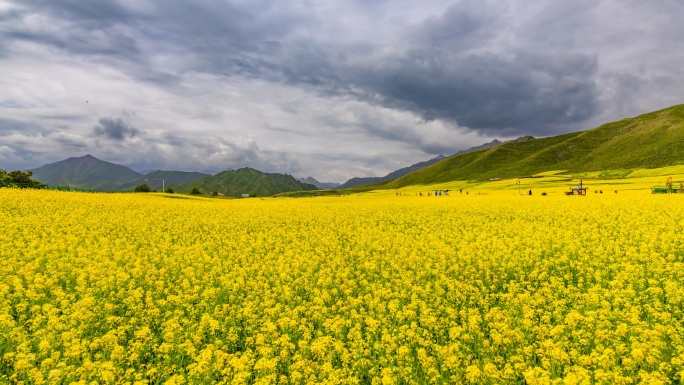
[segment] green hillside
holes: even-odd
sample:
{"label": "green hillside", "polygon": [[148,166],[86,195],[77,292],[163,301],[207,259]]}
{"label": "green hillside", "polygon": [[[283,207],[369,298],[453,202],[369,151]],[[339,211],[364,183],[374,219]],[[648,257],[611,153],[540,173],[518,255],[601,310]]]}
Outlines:
{"label": "green hillside", "polygon": [[48,185],[68,185],[72,187],[77,187],[105,191],[113,190],[123,183],[128,182],[134,179],[141,177],[142,175],[124,166],[100,160],[88,154],[82,157],[73,157],[68,159],[43,166],[32,170],[34,179]]}
{"label": "green hillside", "polygon": [[[153,190],[157,190],[161,191],[162,187],[162,179],[165,186],[184,184],[190,184],[211,175],[206,173],[196,172],[170,171],[165,171],[157,170],[136,178],[136,179],[118,186],[115,190],[122,191],[132,190],[137,186],[144,183],[148,185]],[[146,182],[145,179],[149,179]]]}
{"label": "green hillside", "polygon": [[559,136],[505,143],[493,148],[470,153],[452,156],[437,163],[392,181],[374,186],[376,188],[395,188],[418,184],[437,183],[458,180],[482,181],[492,178],[511,178],[555,170],[567,170],[567,173],[578,173],[605,170],[615,170],[639,168],[654,168],[684,164],[684,105],[678,105],[666,109],[606,124],[590,130],[565,134]]}
{"label": "green hillside", "polygon": [[251,168],[240,168],[242,169],[225,171],[215,175],[203,178],[191,184],[176,185],[172,186],[176,192],[185,193],[189,193],[195,185],[201,190],[207,192],[217,191],[228,196],[238,197],[242,194],[253,194],[257,196],[269,196],[280,193],[293,191],[316,190],[316,186],[300,182],[291,175],[272,173],[264,173]]}

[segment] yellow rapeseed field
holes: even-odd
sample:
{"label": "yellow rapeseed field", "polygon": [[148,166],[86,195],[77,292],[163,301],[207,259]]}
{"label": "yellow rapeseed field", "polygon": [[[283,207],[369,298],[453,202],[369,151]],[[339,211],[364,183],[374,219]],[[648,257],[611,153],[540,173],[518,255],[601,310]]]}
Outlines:
{"label": "yellow rapeseed field", "polygon": [[218,200],[146,194],[102,194],[6,189],[0,189],[0,383],[21,384],[212,384],[471,384],[679,384],[684,376],[684,196],[637,194],[592,194],[586,197],[455,194],[439,197],[388,194],[322,198]]}

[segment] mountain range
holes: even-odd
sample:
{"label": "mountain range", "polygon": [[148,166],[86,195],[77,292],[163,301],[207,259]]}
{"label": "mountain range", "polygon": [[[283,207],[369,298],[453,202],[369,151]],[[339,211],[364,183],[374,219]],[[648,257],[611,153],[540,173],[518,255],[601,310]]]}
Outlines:
{"label": "mountain range", "polygon": [[[438,162],[446,158],[443,154],[438,156],[427,161],[417,163],[410,166],[399,169],[388,174],[382,177],[356,177],[348,180],[337,188],[342,189],[351,188],[366,185],[371,185],[390,181],[401,177],[415,171],[422,169]],[[460,150],[453,155],[452,156],[464,154],[495,147],[505,143],[495,139],[490,142],[464,150]],[[513,142],[535,139],[531,136],[525,136],[513,140]]]}
{"label": "mountain range", "polygon": [[317,190],[318,188],[314,185],[300,182],[291,175],[274,173],[266,173],[250,168],[243,168],[236,170],[230,170],[222,172],[212,176],[208,176],[198,180],[190,184],[176,185],[171,187],[176,191],[182,193],[190,193],[194,186],[205,192],[215,192],[224,194],[228,196],[240,197],[243,194],[248,194],[256,196],[270,196],[279,193],[295,191]]}
{"label": "mountain range", "polygon": [[217,191],[232,196],[241,196],[241,194],[249,194],[259,196],[268,196],[284,192],[310,190],[317,190],[317,186],[297,181],[294,177],[285,174],[265,173],[252,169],[229,170],[213,175],[197,172],[171,171],[153,171],[143,175],[127,167],[98,159],[89,154],[81,157],[74,157],[33,169],[33,179],[48,185],[63,185],[100,191],[131,191],[138,185],[147,184],[151,189],[161,191],[163,185],[182,193],[189,193],[193,187],[197,187],[205,192]]}
{"label": "mountain range", "polygon": [[676,106],[602,125],[593,129],[537,139],[528,135],[505,143],[497,140],[445,157],[441,156],[397,170],[383,177],[371,178],[353,178],[341,185],[321,183],[311,177],[300,180],[285,174],[265,173],[249,168],[223,171],[215,175],[196,172],[156,171],[143,175],[124,166],[100,160],[91,155],[63,160],[31,170],[35,180],[50,185],[66,185],[103,191],[131,191],[137,184],[146,183],[155,190],[161,188],[161,181],[180,192],[189,192],[194,186],[208,192],[216,191],[230,195],[251,194],[262,196],[286,192],[335,188],[372,189],[395,188],[418,184],[438,183],[458,180],[483,181],[493,178],[510,178],[557,170],[572,173],[640,168],[654,168],[684,164],[684,104]]}
{"label": "mountain range", "polygon": [[[219,192],[230,195],[253,194],[264,196],[293,191],[343,189],[366,185],[372,185],[393,180],[436,163],[446,158],[441,155],[424,162],[420,162],[392,172],[382,177],[368,177],[352,178],[341,185],[333,182],[320,182],[312,177],[296,179],[286,174],[265,173],[249,168],[237,170],[228,169],[217,174],[198,172],[147,170],[144,175],[127,167],[98,159],[89,154],[81,157],[74,157],[33,169],[35,179],[47,185],[67,185],[74,187],[103,191],[130,191],[139,185],[145,183],[153,190],[162,190],[162,185],[186,194],[196,187],[206,192]],[[502,142],[495,139],[491,142],[456,153],[458,154],[466,153],[500,145]]]}

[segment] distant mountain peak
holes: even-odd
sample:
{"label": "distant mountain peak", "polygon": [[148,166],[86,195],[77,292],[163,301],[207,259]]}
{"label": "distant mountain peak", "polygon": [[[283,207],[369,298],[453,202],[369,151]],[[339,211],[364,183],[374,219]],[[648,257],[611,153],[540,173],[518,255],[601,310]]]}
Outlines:
{"label": "distant mountain peak", "polygon": [[114,190],[119,184],[124,183],[141,176],[141,174],[134,171],[127,167],[98,159],[90,154],[79,157],[74,157],[42,166],[32,170],[35,179],[47,185],[67,185],[72,187],[76,187],[100,190]]}
{"label": "distant mountain peak", "polygon": [[458,155],[477,151],[496,147],[500,145],[505,143],[516,142],[524,142],[536,139],[536,138],[530,135],[525,135],[512,140],[503,142],[497,139],[494,139],[490,142],[464,150],[460,150],[453,155]]}
{"label": "distant mountain peak", "polygon": [[299,181],[306,184],[310,184],[315,186],[319,189],[324,190],[334,189],[340,186],[341,185],[340,183],[330,182],[320,182],[315,178],[311,176],[304,178],[298,178]]}
{"label": "distant mountain peak", "polygon": [[458,155],[477,151],[492,148],[498,146],[505,143],[497,139],[495,139],[490,142],[481,145],[472,147],[465,150],[461,150],[455,153],[454,155]]}
{"label": "distant mountain peak", "polygon": [[262,172],[250,167],[243,167],[236,170],[226,170],[222,172],[232,171],[240,173],[253,173],[255,172],[259,173],[263,173]]}
{"label": "distant mountain peak", "polygon": [[382,177],[361,177],[351,178],[338,187],[342,189],[355,187],[368,184],[375,184],[390,181],[399,178],[412,172],[434,164],[447,157],[440,155],[426,161],[417,163],[394,171]]}

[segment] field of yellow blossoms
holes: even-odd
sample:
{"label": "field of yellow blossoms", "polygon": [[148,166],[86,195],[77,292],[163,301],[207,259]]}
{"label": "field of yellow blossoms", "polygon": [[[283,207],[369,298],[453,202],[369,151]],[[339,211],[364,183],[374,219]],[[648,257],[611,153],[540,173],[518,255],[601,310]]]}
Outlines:
{"label": "field of yellow blossoms", "polygon": [[5,189],[0,189],[0,383],[19,384],[444,384],[680,384],[684,373],[684,197],[643,194],[606,194],[583,197],[456,194],[447,197],[371,196],[226,200],[138,194],[105,194]]}

